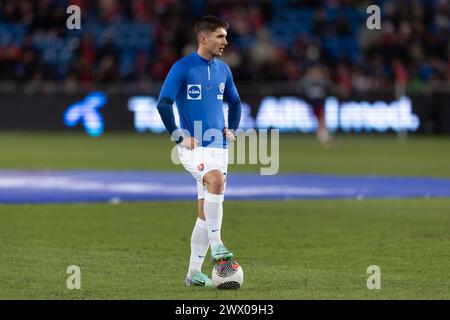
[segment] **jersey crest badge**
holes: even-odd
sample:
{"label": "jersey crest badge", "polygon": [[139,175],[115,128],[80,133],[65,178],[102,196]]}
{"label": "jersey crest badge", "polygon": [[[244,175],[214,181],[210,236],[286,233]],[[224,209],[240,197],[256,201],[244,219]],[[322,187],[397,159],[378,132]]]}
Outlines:
{"label": "jersey crest badge", "polygon": [[190,100],[201,100],[201,85],[199,84],[188,84],[187,87],[187,99]]}

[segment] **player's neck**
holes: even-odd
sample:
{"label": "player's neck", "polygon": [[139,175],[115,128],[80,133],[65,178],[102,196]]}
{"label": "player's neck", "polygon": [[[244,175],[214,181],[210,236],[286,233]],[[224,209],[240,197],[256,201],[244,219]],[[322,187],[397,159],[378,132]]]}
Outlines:
{"label": "player's neck", "polygon": [[210,61],[214,58],[213,55],[212,55],[205,50],[201,48],[198,48],[197,52],[199,56],[208,61]]}

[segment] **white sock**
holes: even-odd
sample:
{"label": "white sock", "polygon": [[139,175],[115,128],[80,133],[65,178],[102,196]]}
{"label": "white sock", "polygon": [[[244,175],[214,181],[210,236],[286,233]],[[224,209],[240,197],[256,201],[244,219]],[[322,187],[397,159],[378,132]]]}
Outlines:
{"label": "white sock", "polygon": [[223,244],[221,237],[221,228],[223,213],[223,208],[222,204],[223,200],[223,196],[209,193],[206,193],[204,204],[204,212],[206,220],[208,236],[211,249],[215,246],[219,244]]}
{"label": "white sock", "polygon": [[191,252],[189,268],[188,272],[188,276],[194,275],[197,271],[201,271],[201,268],[206,254],[209,246],[209,241],[207,229],[207,225],[205,221],[197,217],[197,220],[192,233],[191,240]]}

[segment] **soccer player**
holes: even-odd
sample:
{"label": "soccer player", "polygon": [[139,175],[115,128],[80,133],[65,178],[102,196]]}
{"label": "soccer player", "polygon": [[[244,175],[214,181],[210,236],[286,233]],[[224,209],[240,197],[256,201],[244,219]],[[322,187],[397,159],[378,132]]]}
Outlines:
{"label": "soccer player", "polygon": [[[198,216],[191,237],[191,250],[189,268],[184,284],[190,286],[212,287],[212,280],[200,270],[209,246],[213,261],[228,260],[233,259],[233,253],[225,247],[221,238],[221,229],[223,213],[222,203],[224,199],[228,160],[228,141],[235,141],[234,131],[238,128],[241,115],[241,103],[229,66],[219,59],[228,43],[226,39],[229,23],[213,16],[204,16],[197,21],[194,28],[198,43],[198,49],[175,63],[167,75],[159,95],[157,108],[166,128],[178,145],[178,152],[180,160],[185,169],[197,180],[198,202]],[[172,105],[175,100],[177,106],[181,125],[180,130],[176,125]],[[225,127],[223,104],[224,97],[228,102],[228,127]]]}
{"label": "soccer player", "polygon": [[335,142],[334,136],[332,134],[326,127],[324,107],[326,98],[329,93],[329,82],[325,72],[324,71],[322,66],[316,64],[311,66],[308,70],[307,73],[300,83],[300,90],[306,97],[307,101],[312,107],[318,123],[316,134],[317,138],[326,149],[333,146]]}

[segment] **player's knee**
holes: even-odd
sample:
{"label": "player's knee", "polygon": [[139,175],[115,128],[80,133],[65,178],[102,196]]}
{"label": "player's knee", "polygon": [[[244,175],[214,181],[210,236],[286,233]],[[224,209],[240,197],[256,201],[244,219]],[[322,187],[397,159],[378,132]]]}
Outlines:
{"label": "player's knee", "polygon": [[224,182],[223,183],[223,178],[219,176],[220,177],[216,177],[213,179],[208,187],[208,191],[216,194],[220,194],[223,190]]}
{"label": "player's knee", "polygon": [[217,194],[221,194],[223,192],[224,186],[224,179],[222,174],[218,170],[214,170],[209,172],[205,176],[204,181],[207,187],[208,191],[209,192]]}

